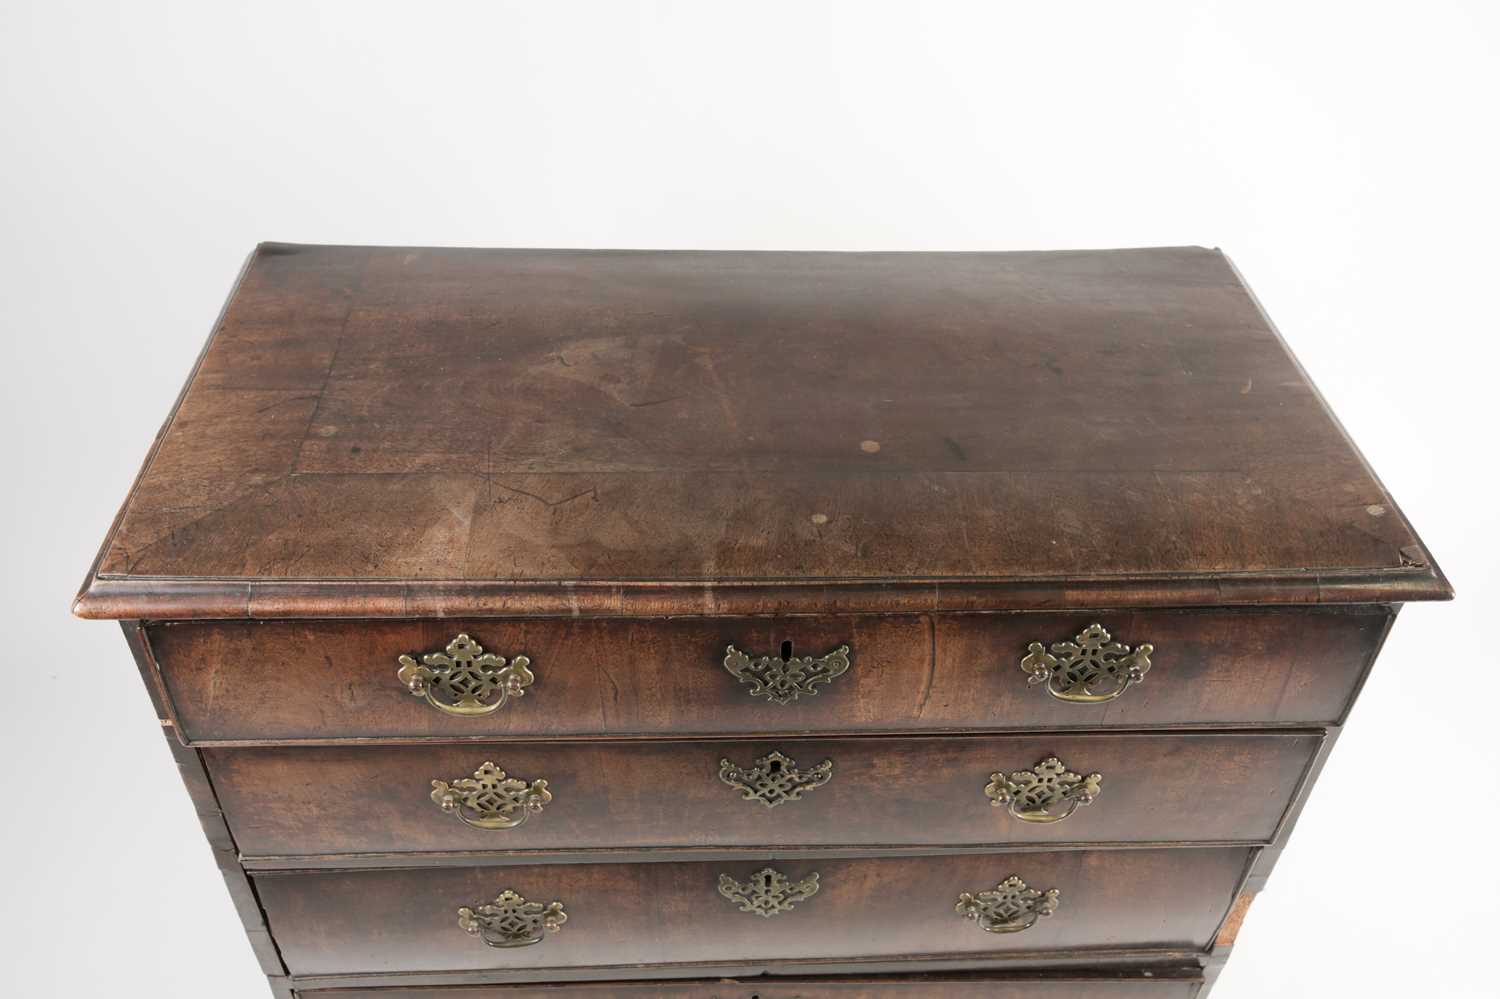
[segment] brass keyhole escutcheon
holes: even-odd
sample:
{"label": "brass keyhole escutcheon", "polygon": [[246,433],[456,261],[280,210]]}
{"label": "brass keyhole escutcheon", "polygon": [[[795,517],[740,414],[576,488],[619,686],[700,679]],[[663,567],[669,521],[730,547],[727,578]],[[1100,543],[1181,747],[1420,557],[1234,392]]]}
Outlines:
{"label": "brass keyhole escutcheon", "polygon": [[726,670],[749,688],[749,695],[780,704],[789,704],[804,696],[815,696],[820,685],[828,684],[850,668],[850,647],[846,644],[821,657],[794,656],[792,641],[786,640],[781,643],[780,655],[769,655],[753,658],[729,644],[722,664]]}

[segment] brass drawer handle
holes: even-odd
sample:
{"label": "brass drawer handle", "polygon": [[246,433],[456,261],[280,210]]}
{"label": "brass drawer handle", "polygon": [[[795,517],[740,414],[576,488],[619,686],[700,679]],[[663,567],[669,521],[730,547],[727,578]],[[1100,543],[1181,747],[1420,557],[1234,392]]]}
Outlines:
{"label": "brass drawer handle", "polygon": [[791,642],[783,643],[782,655],[763,656],[753,659],[729,644],[723,664],[725,669],[750,688],[746,693],[780,704],[793,702],[803,695],[817,695],[816,685],[828,683],[848,670],[850,663],[850,647],[846,644],[821,657],[795,657],[791,655]]}
{"label": "brass drawer handle", "polygon": [[1019,876],[1011,876],[997,885],[995,889],[983,891],[976,895],[965,892],[959,895],[955,912],[978,923],[985,931],[995,933],[1010,933],[1023,931],[1034,925],[1039,918],[1051,916],[1058,908],[1059,893],[1055,888],[1044,892],[1031,888]]}
{"label": "brass drawer handle", "polygon": [[755,872],[746,883],[738,882],[727,874],[720,874],[717,888],[721,895],[737,906],[739,911],[769,918],[792,910],[796,904],[815,895],[819,889],[819,875],[815,872],[800,880],[793,882],[780,872],[768,867]]}
{"label": "brass drawer handle", "polygon": [[[1059,822],[1067,818],[1081,805],[1090,804],[1100,793],[1101,773],[1092,773],[1084,776],[1071,772],[1057,757],[1048,757],[1030,769],[1012,772],[1008,775],[998,772],[991,774],[990,783],[983,789],[994,807],[1005,805],[1012,816],[1023,821],[1037,823]],[[1058,806],[1062,806],[1060,811],[1052,811]]]}
{"label": "brass drawer handle", "polygon": [[1044,684],[1048,694],[1057,699],[1077,703],[1100,703],[1119,697],[1130,684],[1141,682],[1151,665],[1149,657],[1154,650],[1151,644],[1141,644],[1132,651],[1129,646],[1111,640],[1110,634],[1098,623],[1089,626],[1072,641],[1053,643],[1048,650],[1039,642],[1032,642],[1020,665],[1030,684]]}
{"label": "brass drawer handle", "polygon": [[489,947],[508,948],[534,945],[542,942],[546,932],[556,932],[568,919],[561,902],[554,901],[547,905],[529,901],[514,891],[507,890],[502,892],[491,902],[474,907],[462,907],[457,910],[459,926],[469,934],[479,936]]}
{"label": "brass drawer handle", "polygon": [[518,655],[510,660],[484,651],[481,645],[461,632],[440,652],[425,654],[419,663],[409,655],[399,655],[398,678],[413,696],[424,697],[433,707],[450,714],[464,716],[486,715],[499,709],[512,697],[520,698],[535,679],[528,656]]}
{"label": "brass drawer handle", "polygon": [[804,793],[826,784],[832,777],[833,762],[827,759],[806,770],[799,769],[795,760],[777,751],[760,758],[749,768],[740,767],[728,759],[721,759],[719,777],[722,782],[740,791],[743,800],[759,802],[769,809],[787,802],[800,800]]}
{"label": "brass drawer handle", "polygon": [[487,761],[476,770],[471,778],[462,778],[451,781],[433,780],[431,798],[445,813],[452,814],[466,824],[476,828],[491,830],[511,829],[522,825],[534,813],[540,813],[544,805],[552,800],[547,780],[539,779],[528,782],[509,776],[494,763]]}

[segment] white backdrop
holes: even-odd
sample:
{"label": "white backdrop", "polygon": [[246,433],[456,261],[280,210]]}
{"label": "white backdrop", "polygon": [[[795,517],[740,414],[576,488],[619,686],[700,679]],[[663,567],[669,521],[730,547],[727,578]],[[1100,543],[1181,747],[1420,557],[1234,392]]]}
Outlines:
{"label": "white backdrop", "polygon": [[1498,605],[1494,393],[1500,17],[1492,1],[1360,2],[790,3],[132,3],[0,0],[0,315],[5,343],[5,640],[0,937],[6,941],[0,992],[29,996],[256,997],[266,993],[116,628],[69,618],[69,601],[247,251],[259,240],[527,246],[834,249],[1017,249],[1206,243],[1230,253],[1459,590],[1457,603],[1407,608],[1269,888],[1253,908],[1215,997],[1494,995],[1483,981],[1500,925],[1493,707],[1500,679],[1490,607]]}

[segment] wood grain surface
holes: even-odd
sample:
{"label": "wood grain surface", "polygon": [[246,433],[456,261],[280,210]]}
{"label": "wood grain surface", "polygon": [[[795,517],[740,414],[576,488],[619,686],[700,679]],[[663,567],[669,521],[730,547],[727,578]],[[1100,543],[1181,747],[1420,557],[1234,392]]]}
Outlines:
{"label": "wood grain surface", "polygon": [[[304,866],[306,857],[364,854],[408,856],[413,864],[443,861],[454,850],[528,857],[578,850],[661,849],[669,856],[684,850],[727,847],[782,853],[794,847],[973,846],[1061,843],[1268,842],[1321,740],[1318,735],[1185,734],[958,737],[918,739],[772,740],[761,742],[495,744],[388,747],[204,750],[210,774],[244,861],[275,857],[285,867]],[[466,777],[488,760],[521,780],[545,779],[553,799],[518,828],[499,830],[470,827],[431,801],[431,781]],[[1079,774],[1102,773],[1101,795],[1059,823],[1032,823],[1015,818],[984,794],[992,773],[1025,770],[1054,754]],[[774,750],[789,756],[804,770],[831,760],[833,776],[824,784],[770,808],[719,779],[721,759],[745,767]]]}
{"label": "wood grain surface", "polygon": [[[1251,851],[1239,848],[1193,849],[1059,852],[882,859],[775,860],[771,865],[794,881],[818,872],[820,890],[789,912],[769,919],[740,911],[716,891],[721,873],[743,881],[766,862],[486,867],[255,875],[257,891],[292,975],[491,969],[597,968],[638,964],[646,954],[654,965],[945,955],[967,956],[1067,949],[1205,948],[1233,900]],[[569,920],[537,946],[493,949],[458,927],[456,909],[488,902],[505,889],[535,901],[562,901]],[[1013,874],[1040,890],[1058,889],[1061,901],[1057,913],[1020,933],[989,934],[953,911],[959,893],[986,891]]]}
{"label": "wood grain surface", "polygon": [[828,609],[815,587],[832,584],[934,610],[975,582],[1003,587],[976,599],[1057,600],[1060,580],[1093,581],[1092,600],[1182,603],[1216,586],[1247,601],[1404,600],[1447,596],[1447,587],[1399,511],[1343,434],[1222,253],[1198,248],[1036,253],[728,253],[363,248],[266,244],[256,251],[77,604],[86,617],[405,615],[419,605],[526,613],[545,611],[700,613],[707,608]]}
{"label": "wood grain surface", "polygon": [[[1339,719],[1386,630],[1389,608],[1175,611],[771,619],[591,620],[507,620],[176,623],[151,627],[148,634],[182,731],[193,742],[334,741],[348,739],[528,739],[640,735],[721,735],[1132,727],[1165,725],[1314,724]],[[461,630],[498,655],[527,654],[536,680],[524,696],[487,716],[455,718],[412,696],[396,676],[398,655],[438,651]],[[1068,641],[1097,619],[1122,643],[1155,645],[1150,673],[1116,700],[1093,705],[1061,702],[1030,683],[1019,665],[1030,643]],[[755,696],[722,666],[727,644],[757,655],[777,654],[788,640],[794,654],[821,655],[848,643],[850,669],[812,695],[781,705]]]}
{"label": "wood grain surface", "polygon": [[[1226,257],[1202,248],[1034,253],[737,253],[388,248],[264,244],[253,253],[77,597],[76,614],[127,619],[126,633],[231,891],[276,994],[348,999],[1065,999],[1192,999],[1217,972],[1401,603],[1453,595],[1432,558],[1332,416]],[[455,718],[414,697],[397,677],[397,656],[436,652],[462,631],[501,656],[529,656],[536,683],[496,713]],[[1096,621],[1129,646],[1154,646],[1146,678],[1106,704],[1065,704],[1029,683],[1019,664],[1029,644],[1065,642]],[[521,779],[548,779],[553,799],[520,829],[477,831],[436,808],[431,781],[462,778],[489,759]],[[1051,826],[1020,823],[983,795],[991,773],[1030,768],[1049,755],[1104,778],[1098,800]],[[567,905],[568,923],[537,946],[498,950],[461,931],[455,913],[507,890]],[[818,656],[848,645],[848,672],[788,704],[758,699],[722,665],[729,644],[751,655]],[[987,891],[1011,874],[1062,894],[1058,913],[1019,934],[988,934],[953,912],[958,893]],[[775,810],[746,800],[719,779],[720,760],[746,765],[776,749],[805,767],[833,760],[830,782]],[[820,891],[772,920],[739,911],[716,890],[721,873],[743,880],[768,865],[795,879],[818,872]]]}
{"label": "wood grain surface", "polygon": [[996,973],[870,977],[759,978],[640,983],[610,982],[419,988],[356,988],[334,991],[310,990],[298,992],[306,999],[950,999],[959,996],[975,999],[1191,999],[1198,994],[1202,975],[1194,968],[1107,973]]}

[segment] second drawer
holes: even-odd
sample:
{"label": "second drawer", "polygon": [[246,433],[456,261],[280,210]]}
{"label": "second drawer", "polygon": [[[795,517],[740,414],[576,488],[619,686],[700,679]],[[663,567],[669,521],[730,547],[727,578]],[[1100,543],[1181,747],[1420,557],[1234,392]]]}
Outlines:
{"label": "second drawer", "polygon": [[525,743],[365,747],[205,749],[204,754],[216,791],[247,866],[309,866],[309,858],[328,857],[346,865],[359,855],[387,863],[451,852],[548,855],[601,850],[795,850],[799,848],[964,847],[1073,843],[1269,842],[1322,740],[1317,733],[1182,733],[762,741]]}

